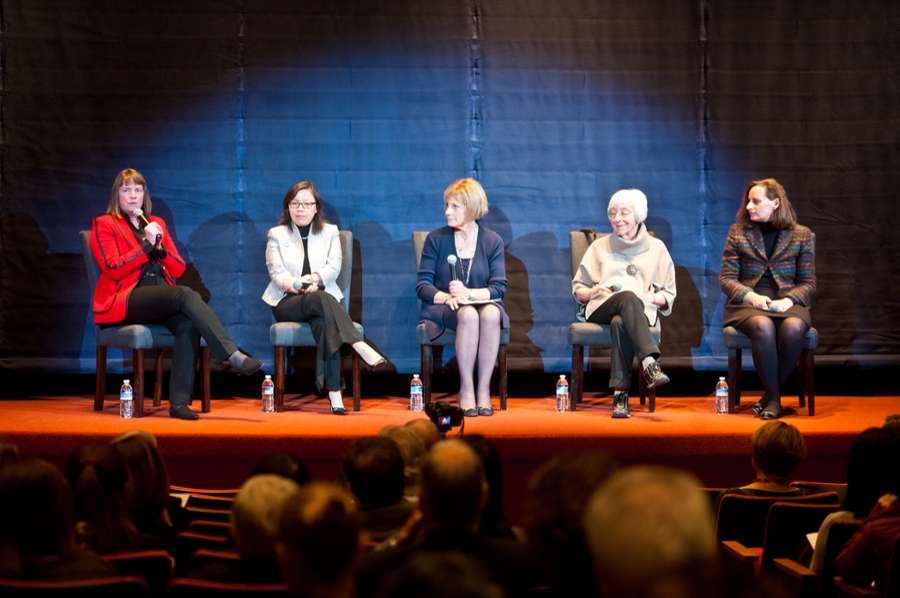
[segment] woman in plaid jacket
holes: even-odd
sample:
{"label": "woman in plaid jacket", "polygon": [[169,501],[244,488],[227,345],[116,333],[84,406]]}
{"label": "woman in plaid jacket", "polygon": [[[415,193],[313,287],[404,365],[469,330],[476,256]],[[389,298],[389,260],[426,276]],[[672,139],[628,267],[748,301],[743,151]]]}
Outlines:
{"label": "woman in plaid jacket", "polygon": [[780,389],[795,367],[801,353],[804,337],[810,326],[809,306],[815,289],[814,236],[810,229],[799,224],[783,187],[772,178],[750,182],[745,190],[735,223],[731,226],[723,253],[719,281],[727,299],[724,314],[724,325],[735,327],[752,339],[753,361],[766,392],[752,408],[765,419],[779,418],[781,411]]}

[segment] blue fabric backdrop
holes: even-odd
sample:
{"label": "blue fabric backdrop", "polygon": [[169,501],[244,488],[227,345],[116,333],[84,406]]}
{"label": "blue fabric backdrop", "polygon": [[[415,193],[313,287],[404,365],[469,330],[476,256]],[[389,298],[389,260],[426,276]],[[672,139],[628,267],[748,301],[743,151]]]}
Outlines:
{"label": "blue fabric backdrop", "polygon": [[327,218],[355,234],[353,315],[398,372],[417,372],[415,272],[410,235],[443,224],[442,191],[454,179],[470,175],[482,181],[492,207],[484,222],[506,241],[512,341],[511,370],[568,371],[570,360],[565,334],[572,317],[568,233],[586,226],[607,232],[606,201],[616,189],[638,187],[650,197],[649,227],[666,243],[677,266],[678,296],[672,316],[663,321],[663,363],[701,369],[724,368],[718,266],[724,239],[747,181],[773,175],[785,185],[802,222],[817,231],[819,284],[812,315],[821,335],[819,360],[877,365],[899,362],[897,236],[900,10],[896,2],[721,2],[462,0],[440,2],[174,1],[2,0],[2,111],[0,115],[0,366],[62,372],[93,372],[94,339],[86,280],[75,234],[105,210],[112,180],[121,168],[134,167],[147,176],[156,214],[164,218],[191,268],[183,281],[204,293],[240,346],[271,363],[268,307],[259,299],[268,280],[264,262],[265,231],[276,223],[283,194],[297,180],[313,180],[325,197]]}

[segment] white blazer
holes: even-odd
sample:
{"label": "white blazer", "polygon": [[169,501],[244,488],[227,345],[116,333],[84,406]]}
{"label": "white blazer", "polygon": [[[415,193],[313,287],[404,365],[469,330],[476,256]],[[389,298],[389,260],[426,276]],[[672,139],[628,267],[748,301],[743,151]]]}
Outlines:
{"label": "white blazer", "polygon": [[[302,239],[297,228],[292,224],[290,229],[282,225],[269,229],[267,233],[266,262],[271,281],[261,298],[270,306],[275,306],[287,295],[281,289],[281,285],[286,281],[294,282],[301,277],[304,260],[304,251]],[[336,282],[342,263],[342,254],[338,227],[332,224],[324,224],[320,233],[310,233],[307,241],[311,271],[320,275],[326,291],[339,301],[344,297]]]}

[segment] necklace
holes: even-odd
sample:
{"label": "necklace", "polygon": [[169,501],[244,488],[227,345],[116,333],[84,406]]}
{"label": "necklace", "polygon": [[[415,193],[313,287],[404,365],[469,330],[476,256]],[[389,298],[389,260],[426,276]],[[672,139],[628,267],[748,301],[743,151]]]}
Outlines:
{"label": "necklace", "polygon": [[[468,288],[470,273],[471,273],[472,265],[473,258],[459,258],[464,272],[465,285],[467,289]],[[468,267],[466,266],[466,262],[468,262]]]}
{"label": "necklace", "polygon": [[[468,237],[467,235],[465,249],[468,249],[469,246],[474,245],[471,256],[467,258],[462,258],[460,249],[457,240],[457,236],[454,232],[454,243],[457,255],[462,263],[466,288],[468,288],[471,271],[475,253],[477,250],[477,236],[480,228],[476,224],[474,228],[474,240],[471,232]],[[466,262],[468,262],[468,267],[466,267]]]}

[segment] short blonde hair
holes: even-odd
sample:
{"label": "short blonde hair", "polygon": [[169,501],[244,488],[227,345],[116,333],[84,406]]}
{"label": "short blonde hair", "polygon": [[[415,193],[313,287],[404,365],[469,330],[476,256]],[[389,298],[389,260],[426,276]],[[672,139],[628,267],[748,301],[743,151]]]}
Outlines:
{"label": "short blonde hair", "polygon": [[488,213],[489,209],[486,194],[482,186],[475,179],[469,178],[463,178],[456,181],[447,188],[444,193],[444,200],[445,208],[451,199],[456,199],[462,202],[468,210],[470,216],[475,222]]}
{"label": "short blonde hair", "polygon": [[614,207],[618,208],[624,203],[629,204],[635,216],[636,222],[639,224],[646,220],[648,213],[648,203],[646,195],[641,191],[637,189],[622,189],[612,195],[608,204],[607,212]]}

